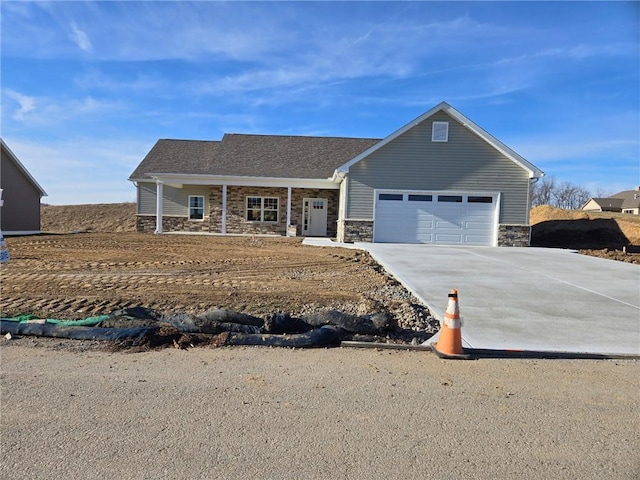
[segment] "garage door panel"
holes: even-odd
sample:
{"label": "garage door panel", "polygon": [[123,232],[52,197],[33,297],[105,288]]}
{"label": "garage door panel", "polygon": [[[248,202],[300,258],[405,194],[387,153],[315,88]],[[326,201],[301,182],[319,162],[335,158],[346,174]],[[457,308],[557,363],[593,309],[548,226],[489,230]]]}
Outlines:
{"label": "garage door panel", "polygon": [[450,222],[452,221],[441,220],[437,220],[435,223],[435,227],[437,231],[446,230],[462,230],[462,225],[458,223]]}
{"label": "garage door panel", "polygon": [[456,234],[442,233],[438,232],[435,236],[435,243],[450,244],[462,244],[462,240],[463,238],[462,234]]}
{"label": "garage door panel", "polygon": [[467,234],[465,236],[464,243],[468,245],[490,245],[492,241],[492,237],[488,235],[479,235]]}
{"label": "garage door panel", "polygon": [[464,223],[464,229],[467,230],[471,230],[486,231],[486,222],[468,221]]}
{"label": "garage door panel", "polygon": [[496,226],[495,210],[497,205],[495,196],[450,192],[411,192],[391,191],[377,194],[375,206],[374,231],[374,241],[379,242],[491,245],[492,245]]}
{"label": "garage door panel", "polygon": [[434,227],[434,222],[430,220],[428,221],[418,221],[416,231],[420,232],[421,231],[426,233],[432,231]]}

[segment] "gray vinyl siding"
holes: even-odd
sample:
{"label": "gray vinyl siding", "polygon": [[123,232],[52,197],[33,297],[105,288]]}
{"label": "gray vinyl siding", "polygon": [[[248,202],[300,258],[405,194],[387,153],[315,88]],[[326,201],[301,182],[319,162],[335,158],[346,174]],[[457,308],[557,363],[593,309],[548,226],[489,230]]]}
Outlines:
{"label": "gray vinyl siding", "polygon": [[[500,223],[511,224],[524,224],[528,222],[529,183],[528,172],[493,148],[482,139],[442,111],[406,132],[359,162],[351,166],[347,179],[348,183],[347,217],[357,219],[373,219],[374,189],[425,190],[454,190],[501,193]],[[431,142],[432,121],[449,121],[449,131],[448,142]]]}
{"label": "gray vinyl siding", "polygon": [[[204,207],[205,217],[209,217],[209,188],[206,186],[193,186],[185,185],[184,188],[177,188],[166,185],[163,186],[163,216],[188,216],[188,199],[190,195],[199,195],[204,196]],[[138,182],[138,215],[156,215],[156,183]]]}
{"label": "gray vinyl siding", "polygon": [[0,166],[0,186],[3,190],[4,205],[0,210],[0,223],[2,228],[5,232],[33,232],[40,231],[40,194],[33,184],[10,158],[3,148]]}

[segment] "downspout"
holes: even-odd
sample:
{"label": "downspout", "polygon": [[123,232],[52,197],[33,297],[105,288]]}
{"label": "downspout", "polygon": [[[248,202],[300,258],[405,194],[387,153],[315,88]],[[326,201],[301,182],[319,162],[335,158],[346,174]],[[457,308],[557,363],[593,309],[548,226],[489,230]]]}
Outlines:
{"label": "downspout", "polygon": [[526,214],[526,223],[529,227],[528,246],[531,246],[532,230],[530,222],[531,199],[531,195],[532,185],[536,183],[540,180],[541,177],[532,177],[530,180],[530,186],[528,192],[528,204],[527,202],[528,208]]}
{"label": "downspout", "polygon": [[163,184],[160,180],[156,180],[156,224],[156,228],[154,232],[156,234],[163,234],[162,228],[163,212]]}
{"label": "downspout", "polygon": [[537,183],[540,179],[540,177],[534,177],[530,178],[530,186],[528,191],[528,195],[527,204],[529,208],[527,209],[527,213],[526,222],[528,226],[530,223],[530,219],[531,199],[531,192],[533,184]]}

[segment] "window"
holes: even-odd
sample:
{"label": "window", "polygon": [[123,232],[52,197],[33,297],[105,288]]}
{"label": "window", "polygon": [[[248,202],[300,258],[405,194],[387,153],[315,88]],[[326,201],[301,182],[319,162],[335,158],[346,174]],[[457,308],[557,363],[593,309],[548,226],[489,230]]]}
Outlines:
{"label": "window", "polygon": [[204,220],[204,196],[195,196],[189,195],[189,220]]}
{"label": "window", "polygon": [[380,199],[378,200],[385,200],[402,201],[403,199],[403,194],[385,194],[381,193],[378,198]]}
{"label": "window", "polygon": [[279,200],[278,198],[270,197],[246,197],[246,215],[247,221],[264,222],[271,222],[276,223],[278,222]]}
{"label": "window", "polygon": [[468,199],[468,203],[491,203],[493,202],[493,198],[489,196],[469,196]]}
{"label": "window", "polygon": [[462,201],[462,196],[452,195],[439,195],[438,198],[438,202],[455,203],[461,203]]}
{"label": "window", "polygon": [[435,120],[432,124],[432,142],[448,142],[448,132],[449,122],[435,122]]}
{"label": "window", "polygon": [[432,195],[411,194],[409,194],[408,199],[410,201],[427,202],[431,202],[432,200]]}

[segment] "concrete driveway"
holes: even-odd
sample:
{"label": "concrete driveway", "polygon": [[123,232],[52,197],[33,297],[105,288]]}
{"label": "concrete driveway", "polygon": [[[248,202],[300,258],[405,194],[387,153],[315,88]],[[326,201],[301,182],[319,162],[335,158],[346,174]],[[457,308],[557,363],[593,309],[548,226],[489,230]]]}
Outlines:
{"label": "concrete driveway", "polygon": [[505,350],[509,349],[602,354],[640,354],[640,266],[580,255],[569,250],[533,248],[454,247],[398,244],[376,244],[358,243],[358,247],[368,250],[374,258],[429,307],[433,315],[442,320],[447,303],[447,294],[452,287],[458,289],[460,312],[463,321],[462,334],[464,347]]}

